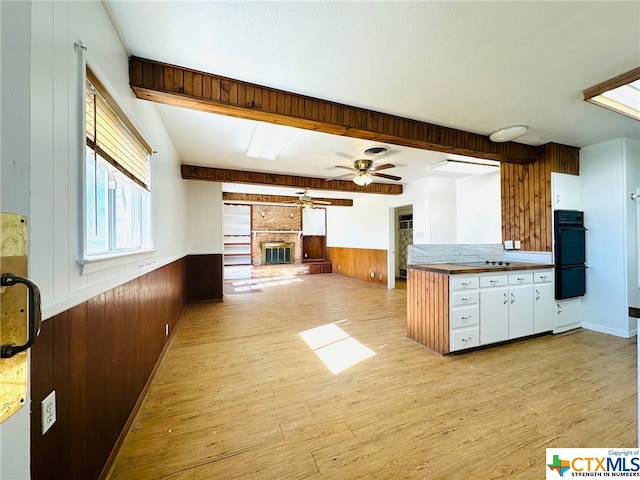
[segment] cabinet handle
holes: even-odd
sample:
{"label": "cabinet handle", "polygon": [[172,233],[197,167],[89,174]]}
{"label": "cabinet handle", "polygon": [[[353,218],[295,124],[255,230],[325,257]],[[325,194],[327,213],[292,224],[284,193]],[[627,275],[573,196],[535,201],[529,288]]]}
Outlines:
{"label": "cabinet handle", "polygon": [[468,282],[461,282],[461,285],[464,286],[468,286],[472,283]]}
{"label": "cabinet handle", "polygon": [[546,280],[547,278],[547,276],[545,275],[541,275],[539,278],[542,280]]}
{"label": "cabinet handle", "polygon": [[464,320],[470,320],[472,318],[469,314],[469,316],[462,316],[461,319]]}
{"label": "cabinet handle", "polygon": [[472,299],[469,297],[464,297],[460,299],[462,300],[461,301],[467,302],[465,301],[469,301]]}
{"label": "cabinet handle", "polygon": [[506,293],[503,293],[503,304],[505,304],[506,305],[508,301],[508,297]]}
{"label": "cabinet handle", "polygon": [[498,283],[498,280],[490,280],[490,283],[493,284]]}
{"label": "cabinet handle", "polygon": [[471,337],[467,338],[462,338],[461,341],[464,342],[469,342],[471,341]]}
{"label": "cabinet handle", "polygon": [[515,297],[513,293],[510,294],[511,298],[511,302],[510,302],[512,305],[515,301]]}
{"label": "cabinet handle", "polygon": [[540,299],[540,294],[539,290],[536,289],[536,301]]}
{"label": "cabinet handle", "polygon": [[520,281],[521,282],[525,280],[523,277],[517,277],[517,281]]}

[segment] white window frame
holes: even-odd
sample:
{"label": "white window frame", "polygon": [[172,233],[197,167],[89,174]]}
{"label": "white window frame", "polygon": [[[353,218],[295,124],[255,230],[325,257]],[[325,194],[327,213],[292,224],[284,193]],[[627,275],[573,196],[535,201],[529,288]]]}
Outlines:
{"label": "white window frame", "polygon": [[[106,159],[101,155],[104,151],[94,142],[90,142],[87,135],[86,79],[88,79],[119,121],[120,131],[129,133],[128,141],[140,142],[136,146],[147,152],[147,163],[150,158],[151,148],[117,104],[114,99],[88,66],[85,71],[87,76],[82,82],[82,119],[83,131],[82,140],[83,144],[82,153],[82,249],[79,264],[83,275],[97,271],[118,266],[148,258],[153,255],[153,234],[151,208],[150,165],[147,164],[147,174],[142,176],[129,173],[123,166],[111,157]],[[100,167],[109,171],[109,186],[116,188],[124,187],[133,192],[139,203],[137,211],[129,212],[132,217],[136,217],[139,224],[139,231],[134,234],[140,236],[135,245],[119,248],[116,236],[116,217],[115,190],[109,190],[107,200],[109,221],[108,248],[100,252],[90,252],[89,243],[89,214],[90,210],[88,190],[89,186],[88,176],[95,167],[89,169],[87,156],[93,152],[95,161],[100,163]]]}

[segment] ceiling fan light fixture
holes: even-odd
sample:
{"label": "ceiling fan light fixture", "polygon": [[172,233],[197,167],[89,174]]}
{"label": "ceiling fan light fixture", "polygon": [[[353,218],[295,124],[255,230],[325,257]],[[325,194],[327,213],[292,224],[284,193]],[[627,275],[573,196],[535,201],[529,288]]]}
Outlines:
{"label": "ceiling fan light fixture", "polygon": [[528,127],[523,125],[514,125],[497,130],[490,134],[489,138],[491,141],[499,143],[513,140],[519,137],[525,133],[528,129]]}
{"label": "ceiling fan light fixture", "polygon": [[373,179],[367,172],[359,172],[354,176],[353,181],[354,183],[360,186],[366,186],[372,183]]}

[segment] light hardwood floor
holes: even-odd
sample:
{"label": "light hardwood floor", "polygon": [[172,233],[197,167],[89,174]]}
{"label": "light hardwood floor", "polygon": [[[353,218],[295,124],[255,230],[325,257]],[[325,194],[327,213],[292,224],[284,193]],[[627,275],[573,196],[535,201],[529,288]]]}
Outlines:
{"label": "light hardwood floor", "polygon": [[[296,283],[267,286],[258,293],[226,296],[224,303],[192,304],[181,321],[139,413],[117,457],[110,476],[111,480],[311,479],[545,479],[545,447],[627,447],[636,446],[636,339],[624,339],[579,329],[566,334],[536,338],[482,350],[443,357],[406,338],[406,290],[388,290],[334,274],[299,276]],[[334,322],[355,339],[374,351],[375,355],[334,376],[298,334],[302,331]]]}

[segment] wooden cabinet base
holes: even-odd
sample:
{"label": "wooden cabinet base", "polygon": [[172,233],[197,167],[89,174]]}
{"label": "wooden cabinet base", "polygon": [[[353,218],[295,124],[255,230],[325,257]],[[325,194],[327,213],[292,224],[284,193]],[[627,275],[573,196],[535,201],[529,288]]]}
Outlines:
{"label": "wooden cabinet base", "polygon": [[332,273],[332,262],[308,262],[309,270],[309,274]]}

